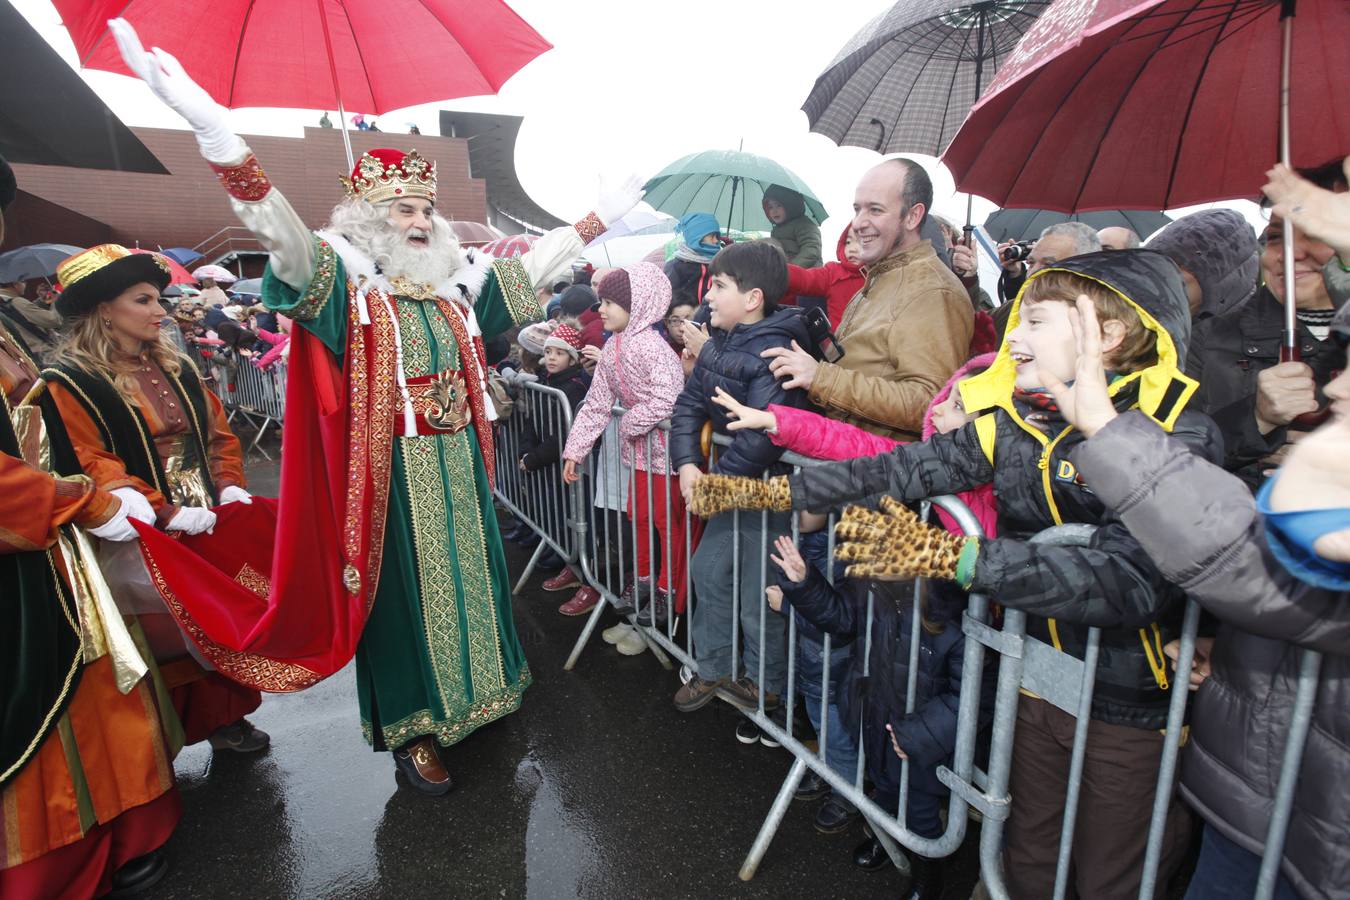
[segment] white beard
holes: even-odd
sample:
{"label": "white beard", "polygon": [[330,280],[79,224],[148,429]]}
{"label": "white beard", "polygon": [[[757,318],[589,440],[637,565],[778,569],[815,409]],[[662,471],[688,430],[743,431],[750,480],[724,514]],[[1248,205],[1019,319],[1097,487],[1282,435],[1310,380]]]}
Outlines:
{"label": "white beard", "polygon": [[434,216],[432,229],[424,232],[429,238],[427,246],[419,247],[409,242],[408,238],[412,231],[403,232],[390,225],[380,228],[366,241],[356,234],[349,237],[353,247],[376,263],[386,277],[392,279],[402,277],[414,283],[436,285],[445,281],[462,263],[460,249],[447,222],[439,216]]}

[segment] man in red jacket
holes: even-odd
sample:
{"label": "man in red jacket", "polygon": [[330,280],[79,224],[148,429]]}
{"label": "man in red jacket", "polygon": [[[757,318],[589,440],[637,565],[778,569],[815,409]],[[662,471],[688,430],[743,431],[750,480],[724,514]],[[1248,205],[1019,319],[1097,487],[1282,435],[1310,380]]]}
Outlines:
{"label": "man in red jacket", "polygon": [[826,300],[826,312],[832,328],[837,328],[849,301],[862,289],[864,278],[859,263],[859,242],[852,236],[851,223],[840,236],[837,246],[837,261],[815,268],[808,269],[789,264],[788,294],[802,296],[824,296]]}

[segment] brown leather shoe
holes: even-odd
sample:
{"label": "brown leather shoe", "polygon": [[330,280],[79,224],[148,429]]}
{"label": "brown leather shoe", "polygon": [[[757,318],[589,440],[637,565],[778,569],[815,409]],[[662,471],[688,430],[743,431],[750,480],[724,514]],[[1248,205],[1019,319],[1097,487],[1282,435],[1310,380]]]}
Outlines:
{"label": "brown leather shoe", "polygon": [[[758,685],[748,677],[743,677],[723,686],[719,691],[719,695],[742,710],[753,711],[758,708],[760,690]],[[766,711],[775,710],[779,704],[779,695],[767,691],[764,696],[764,707]]]}
{"label": "brown leather shoe", "polygon": [[439,756],[434,738],[430,736],[424,736],[408,743],[394,752],[394,758],[397,766],[414,788],[421,792],[437,796],[446,794],[453,786],[452,781]]}

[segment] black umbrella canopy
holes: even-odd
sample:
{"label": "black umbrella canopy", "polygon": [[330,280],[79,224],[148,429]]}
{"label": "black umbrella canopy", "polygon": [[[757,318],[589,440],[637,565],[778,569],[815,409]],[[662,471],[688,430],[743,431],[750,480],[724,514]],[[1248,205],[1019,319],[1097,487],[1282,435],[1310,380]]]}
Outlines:
{"label": "black umbrella canopy", "polygon": [[995,212],[984,222],[984,228],[995,242],[1009,241],[1037,240],[1046,227],[1068,221],[1080,221],[1098,231],[1110,227],[1125,227],[1131,229],[1144,240],[1171,222],[1171,218],[1162,212],[1114,210],[1078,213],[1067,213],[1030,209],[1003,209]]}
{"label": "black umbrella canopy", "polygon": [[940,155],[985,87],[991,83],[998,66],[1034,21],[1050,4],[1050,0],[901,0],[858,32],[819,78],[803,105],[812,129],[845,146],[859,146],[885,153],[907,152]]}
{"label": "black umbrella canopy", "polygon": [[12,75],[0,80],[0,155],[12,162],[161,174],[169,172],[10,4],[0,1],[0,35],[4,35],[3,59],[6,71]]}

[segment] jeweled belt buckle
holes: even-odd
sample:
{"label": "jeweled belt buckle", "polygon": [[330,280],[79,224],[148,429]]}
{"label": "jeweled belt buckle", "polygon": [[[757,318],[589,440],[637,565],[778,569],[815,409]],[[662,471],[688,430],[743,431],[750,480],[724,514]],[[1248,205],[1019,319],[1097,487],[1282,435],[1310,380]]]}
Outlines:
{"label": "jeweled belt buckle", "polygon": [[428,398],[433,405],[423,413],[423,419],[427,426],[436,431],[452,433],[460,431],[468,425],[471,419],[468,396],[462,374],[455,370],[448,370],[432,377],[428,389]]}

